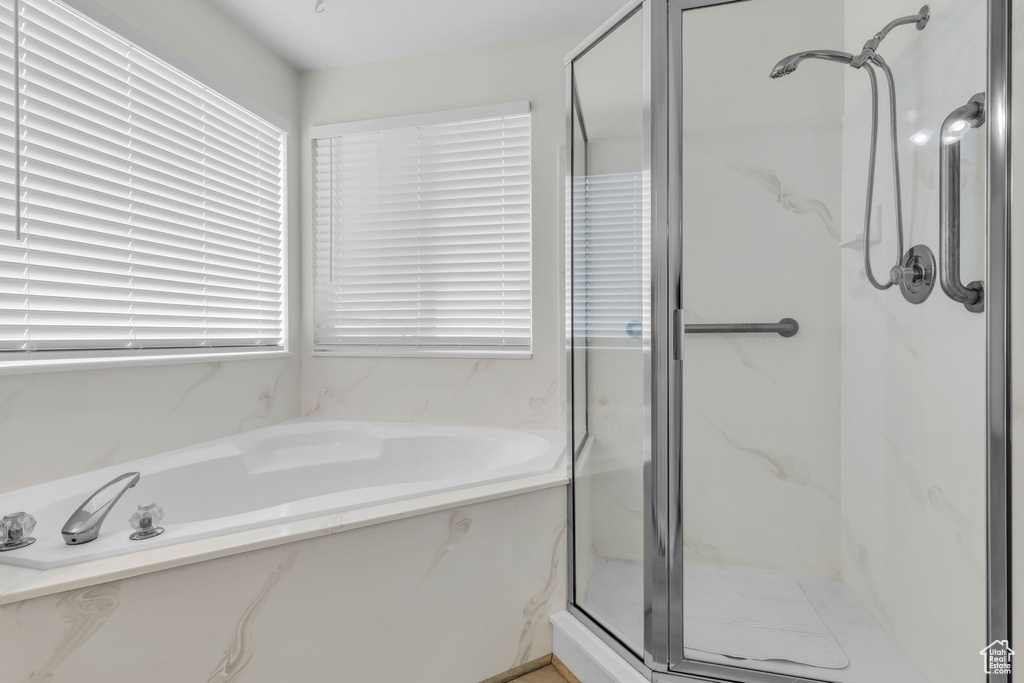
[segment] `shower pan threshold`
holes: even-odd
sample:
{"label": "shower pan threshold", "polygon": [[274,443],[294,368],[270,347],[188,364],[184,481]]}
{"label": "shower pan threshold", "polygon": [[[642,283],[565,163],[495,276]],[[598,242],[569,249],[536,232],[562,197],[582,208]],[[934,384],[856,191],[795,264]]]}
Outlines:
{"label": "shower pan threshold", "polygon": [[[865,609],[849,589],[838,579],[788,574],[795,579],[820,618],[848,658],[850,663],[842,669],[825,669],[782,660],[746,660],[685,648],[685,657],[696,661],[748,668],[802,678],[842,683],[928,683],[928,679],[913,663],[877,621]],[[601,622],[619,627],[618,635],[637,649],[643,641],[643,613],[634,607],[643,604],[643,567],[640,561],[596,557],[582,608]],[[747,575],[752,579],[778,574],[769,572],[731,568],[731,573]]]}

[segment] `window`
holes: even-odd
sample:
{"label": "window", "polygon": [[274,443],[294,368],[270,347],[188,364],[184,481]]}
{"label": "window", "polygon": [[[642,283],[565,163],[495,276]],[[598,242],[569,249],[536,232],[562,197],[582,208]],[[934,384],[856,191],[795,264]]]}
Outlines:
{"label": "window", "polygon": [[530,356],[531,345],[531,169],[529,104],[518,104],[314,128],[315,162],[315,353],[362,355],[470,355],[492,357]]}
{"label": "window", "polygon": [[643,256],[642,231],[642,178],[640,172],[581,175],[575,178],[573,191],[575,244],[573,259],[576,296],[574,322],[575,334],[591,343],[618,345],[622,340],[642,336],[642,290]]}
{"label": "window", "polygon": [[283,237],[284,133],[278,129],[120,37],[54,0],[0,1],[0,360],[282,349],[284,344]]}

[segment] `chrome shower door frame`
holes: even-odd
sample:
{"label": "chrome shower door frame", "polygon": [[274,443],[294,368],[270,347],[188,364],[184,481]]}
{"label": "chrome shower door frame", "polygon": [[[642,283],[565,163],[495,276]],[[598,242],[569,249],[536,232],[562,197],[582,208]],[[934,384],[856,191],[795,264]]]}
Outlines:
{"label": "chrome shower door frame", "polygon": [[[651,653],[667,651],[667,632],[660,627],[662,619],[651,619],[654,611],[664,611],[667,601],[657,599],[655,594],[667,594],[667,561],[656,579],[648,569],[656,503],[663,497],[651,495],[655,482],[651,472],[652,461],[667,461],[667,446],[657,439],[657,430],[667,416],[668,402],[654,400],[657,371],[651,364],[661,344],[654,340],[666,340],[667,310],[663,303],[664,277],[657,278],[653,272],[652,233],[655,225],[664,225],[659,231],[663,236],[668,232],[664,215],[656,217],[653,208],[656,196],[665,207],[666,174],[655,166],[667,160],[667,124],[664,105],[654,101],[667,95],[667,78],[656,76],[665,69],[664,50],[661,59],[656,59],[651,47],[660,35],[662,44],[668,41],[664,29],[667,0],[630,0],[618,11],[565,57],[565,226],[565,319],[567,452],[570,456],[571,479],[567,497],[567,610],[615,652],[648,679],[655,669],[665,670]],[[644,475],[644,544],[645,564],[644,591],[644,653],[641,658],[576,603],[576,528],[574,488],[577,476],[574,407],[573,293],[574,273],[573,244],[574,108],[576,103],[574,63],[638,12],[643,12],[643,83],[644,131],[642,168],[642,197],[645,210],[642,217],[643,249],[642,285],[644,294],[641,345],[644,362],[644,438],[642,458]],[[660,448],[665,456],[657,458],[652,455]],[[662,476],[662,486],[666,492],[667,477]],[[660,419],[653,417],[656,410],[661,412]]]}

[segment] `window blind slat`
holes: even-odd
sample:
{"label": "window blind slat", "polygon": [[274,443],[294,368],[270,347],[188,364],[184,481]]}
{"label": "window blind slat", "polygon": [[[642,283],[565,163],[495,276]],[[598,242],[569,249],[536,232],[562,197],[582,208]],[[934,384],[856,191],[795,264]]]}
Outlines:
{"label": "window blind slat", "polygon": [[580,337],[622,340],[626,338],[629,324],[642,320],[642,241],[642,179],[639,173],[619,173],[576,177],[573,188],[574,238],[574,326]]}

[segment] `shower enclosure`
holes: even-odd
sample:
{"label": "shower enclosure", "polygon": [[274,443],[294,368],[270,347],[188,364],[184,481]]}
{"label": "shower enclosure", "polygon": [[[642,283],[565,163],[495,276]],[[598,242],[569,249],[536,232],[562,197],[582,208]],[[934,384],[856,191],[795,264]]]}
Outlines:
{"label": "shower enclosure", "polygon": [[[1010,680],[1004,673],[987,674],[983,647],[1009,638],[1008,527],[1008,243],[1009,1],[943,0],[925,6],[889,0],[636,0],[620,11],[567,58],[567,342],[573,479],[570,498],[569,611],[648,678],[758,682],[963,683]],[[878,123],[874,135],[871,65],[895,83],[895,114],[890,118],[887,81],[878,77]],[[784,60],[809,50],[827,59]]]}

